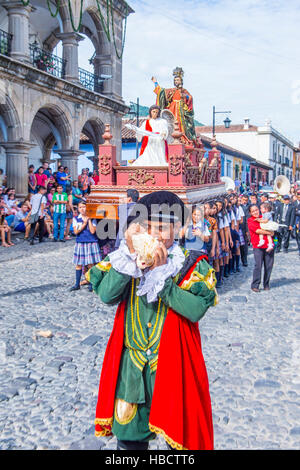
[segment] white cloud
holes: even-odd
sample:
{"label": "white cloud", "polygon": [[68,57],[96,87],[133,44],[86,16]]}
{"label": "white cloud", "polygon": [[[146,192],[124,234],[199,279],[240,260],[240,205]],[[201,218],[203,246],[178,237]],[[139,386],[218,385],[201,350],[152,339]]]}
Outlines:
{"label": "white cloud", "polygon": [[[172,86],[172,70],[177,66],[181,66],[185,72],[184,86],[193,94],[196,118],[206,124],[210,124],[212,120],[212,106],[216,105],[217,109],[232,110],[231,118],[233,123],[241,122],[248,115],[252,122],[259,125],[268,117],[272,119],[273,125],[295,141],[300,139],[299,119],[300,105],[294,98],[295,92],[293,85],[300,77],[300,62],[296,53],[296,47],[300,42],[300,12],[296,0],[272,0],[196,0],[162,0],[153,2],[149,0],[128,0],[135,13],[129,16],[128,21],[123,66],[123,95],[126,102],[132,101],[139,97],[142,104],[150,106],[155,100],[151,78],[154,74],[163,86]],[[219,123],[226,117],[219,114]]]}

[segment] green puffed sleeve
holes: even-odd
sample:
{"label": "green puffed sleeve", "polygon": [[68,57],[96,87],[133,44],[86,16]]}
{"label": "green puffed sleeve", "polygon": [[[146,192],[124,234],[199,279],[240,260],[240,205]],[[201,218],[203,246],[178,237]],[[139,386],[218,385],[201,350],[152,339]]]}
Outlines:
{"label": "green puffed sleeve", "polygon": [[217,293],[215,288],[216,280],[213,269],[211,267],[205,260],[201,260],[196,266],[189,278],[182,283],[180,288],[170,277],[165,283],[164,287],[159,295],[164,303],[175,311],[193,322],[198,322],[205,314],[209,307],[214,306],[217,302]]}
{"label": "green puffed sleeve", "polygon": [[109,261],[109,257],[106,257],[105,259],[90,269],[88,271],[85,275],[86,280],[90,282],[92,284],[93,290],[97,293],[98,288],[100,285],[106,273],[110,270],[111,266]]}
{"label": "green puffed sleeve", "polygon": [[126,274],[120,273],[111,267],[109,271],[103,278],[98,288],[97,293],[102,301],[103,302],[110,305],[113,305],[123,300],[127,297],[129,291],[131,276]]}
{"label": "green puffed sleeve", "polygon": [[125,298],[127,291],[127,287],[131,278],[129,275],[123,274],[116,271],[110,264],[109,255],[104,260],[91,268],[85,275],[86,279],[92,284],[93,290],[100,298],[104,303],[112,305],[119,302]]}

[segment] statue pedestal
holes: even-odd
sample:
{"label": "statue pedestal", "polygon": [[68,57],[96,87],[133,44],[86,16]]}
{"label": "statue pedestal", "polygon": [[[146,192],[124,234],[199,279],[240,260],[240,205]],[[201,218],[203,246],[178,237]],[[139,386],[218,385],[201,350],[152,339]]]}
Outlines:
{"label": "statue pedestal", "polygon": [[112,185],[116,184],[116,177],[114,168],[117,162],[116,157],[116,146],[109,144],[99,145],[99,162],[98,166],[99,174],[99,185]]}
{"label": "statue pedestal", "polygon": [[169,152],[169,156],[168,179],[168,186],[185,186],[185,176],[184,172],[185,164],[185,156],[186,154],[185,149],[185,145],[180,143],[176,143],[168,146]]}
{"label": "statue pedestal", "polygon": [[132,166],[126,167],[118,166],[114,168],[116,173],[116,177],[117,185],[132,187],[141,186],[146,186],[150,189],[154,190],[159,187],[161,189],[166,187],[168,179],[168,167],[144,167]]}
{"label": "statue pedestal", "polygon": [[111,137],[109,126],[106,124],[106,132],[103,136],[105,140],[104,144],[99,146],[99,184],[91,187],[91,192],[87,199],[87,215],[92,218],[106,218],[116,219],[117,210],[121,198],[125,198],[128,189],[137,189],[141,197],[154,191],[168,190],[177,194],[187,204],[197,204],[221,195],[225,193],[225,184],[220,181],[220,153],[215,147],[209,152],[209,156],[206,160],[206,171],[203,179],[199,170],[199,163],[205,152],[203,148],[197,148],[183,143],[178,140],[168,146],[169,150],[169,157],[168,166],[153,167],[122,166],[117,164],[116,157],[116,147],[110,144]]}

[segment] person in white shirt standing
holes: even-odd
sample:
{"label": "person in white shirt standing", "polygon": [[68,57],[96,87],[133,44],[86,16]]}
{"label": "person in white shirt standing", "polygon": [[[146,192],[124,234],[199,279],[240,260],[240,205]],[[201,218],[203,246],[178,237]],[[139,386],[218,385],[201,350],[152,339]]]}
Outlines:
{"label": "person in white shirt standing", "polygon": [[38,186],[38,193],[33,195],[30,202],[31,204],[31,211],[29,220],[31,225],[29,237],[30,241],[30,245],[34,245],[34,236],[35,228],[38,223],[39,227],[39,243],[43,242],[44,228],[44,224],[45,210],[47,202],[46,195],[45,197],[46,192],[46,188],[42,186]]}

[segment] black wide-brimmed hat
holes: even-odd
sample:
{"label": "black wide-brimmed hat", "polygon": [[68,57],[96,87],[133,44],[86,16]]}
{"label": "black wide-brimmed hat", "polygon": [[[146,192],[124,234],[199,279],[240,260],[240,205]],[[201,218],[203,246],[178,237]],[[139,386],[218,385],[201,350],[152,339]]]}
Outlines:
{"label": "black wide-brimmed hat", "polygon": [[[174,193],[167,191],[156,191],[142,197],[135,206],[133,206],[127,220],[127,227],[144,213],[147,217],[147,220],[174,223],[178,221],[183,225],[186,221],[189,214],[189,211],[181,199]],[[139,205],[143,206],[139,212]],[[146,211],[143,209],[146,208]]]}

